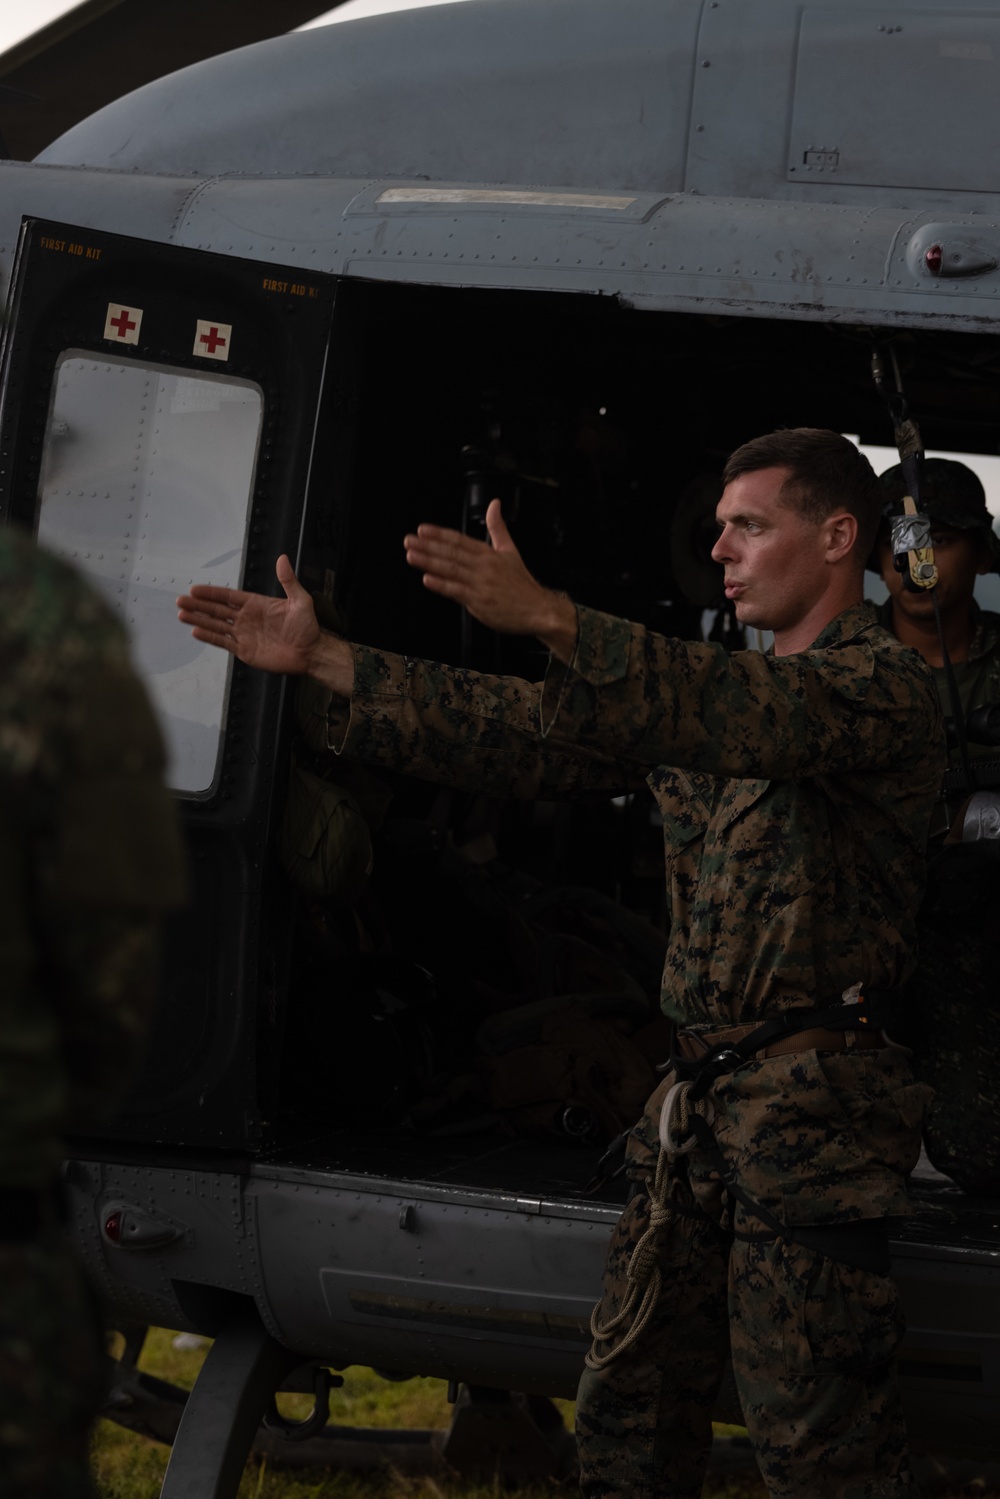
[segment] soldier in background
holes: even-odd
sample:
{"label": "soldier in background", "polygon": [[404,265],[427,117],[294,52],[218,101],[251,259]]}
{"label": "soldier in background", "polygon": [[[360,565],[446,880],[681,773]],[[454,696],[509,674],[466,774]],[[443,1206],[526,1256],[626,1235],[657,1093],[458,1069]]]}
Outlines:
{"label": "soldier in background", "polygon": [[[917,1075],[936,1090],[923,1126],[925,1146],[931,1163],[969,1193],[1000,1194],[1000,1115],[995,1102],[1000,1056],[1000,993],[996,979],[999,956],[996,916],[1000,870],[976,848],[959,842],[962,813],[971,788],[965,787],[957,738],[952,734],[949,760],[951,788],[934,809],[928,846],[928,885],[919,920],[920,965],[912,986],[912,1022],[909,1033]],[[923,464],[920,503],[932,521],[932,538],[939,579],[936,590],[943,634],[956,680],[963,718],[978,707],[1000,703],[1000,615],[981,609],[974,598],[975,579],[1000,568],[1000,542],[994,532],[982,484],[974,471],[958,461],[930,458]],[[881,573],[890,595],[879,611],[881,622],[904,643],[919,651],[933,671],[943,715],[948,721],[954,717],[931,593],[907,590],[894,567],[887,520],[868,566]],[[906,488],[899,464],[881,475],[887,514],[899,511]],[[969,743],[972,765],[1000,755],[998,746]]]}
{"label": "soldier in background", "polygon": [[131,1081],[155,995],[160,915],[182,899],[180,847],[172,806],[163,784],[163,748],[148,700],[130,665],[124,632],[103,603],[74,572],[10,529],[0,531],[0,1061],[0,1493],[15,1499],[80,1499],[91,1494],[87,1442],[106,1384],[106,1361],[96,1307],[63,1228],[58,1179],[66,1132],[81,1132],[107,1118]]}
{"label": "soldier in background", "polygon": [[[936,593],[945,643],[954,669],[964,715],[981,704],[1000,702],[1000,615],[981,610],[974,597],[976,578],[1000,569],[1000,540],[994,533],[983,487],[975,472],[958,461],[930,458],[922,466],[920,504],[931,520],[934,553],[939,575]],[[886,519],[869,566],[881,574],[890,595],[879,611],[880,622],[904,644],[918,650],[933,670],[943,716],[949,720],[953,715],[931,593],[906,589],[894,566],[889,538],[888,515],[900,511],[906,488],[900,464],[882,474],[880,480],[886,495]],[[972,745],[972,755],[996,754],[996,749]],[[957,770],[961,764],[953,745],[949,764]]]}

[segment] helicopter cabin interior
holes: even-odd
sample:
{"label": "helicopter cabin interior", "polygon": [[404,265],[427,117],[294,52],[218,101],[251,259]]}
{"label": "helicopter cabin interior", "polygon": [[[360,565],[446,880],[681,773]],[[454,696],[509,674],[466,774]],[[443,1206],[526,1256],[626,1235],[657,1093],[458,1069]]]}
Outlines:
{"label": "helicopter cabin interior", "polygon": [[[538,680],[546,655],[536,642],[494,636],[426,589],[404,560],[402,537],[423,519],[481,534],[484,503],[498,495],[528,564],[537,577],[587,604],[689,639],[711,638],[729,650],[751,644],[728,612],[711,552],[721,465],[739,443],[780,426],[826,426],[885,447],[893,431],[871,375],[872,329],[819,324],[638,312],[609,299],[357,284],[345,287],[349,385],[337,397],[350,404],[353,443],[329,489],[347,502],[310,506],[302,557],[332,564],[335,598],[348,636],[381,648]],[[642,794],[562,804],[497,801],[402,778],[385,769],[334,764],[323,771],[355,794],[377,827],[366,891],[350,910],[316,912],[296,953],[277,1088],[278,1112],[290,1122],[298,1110],[336,1126],[309,1139],[313,1164],[561,1194],[579,1191],[593,1174],[596,1147],[627,1124],[656,1075],[630,1072],[629,1044],[650,1064],[664,1061],[669,1048],[658,1014],[658,936],[665,926],[662,836],[653,799]],[[958,453],[996,452],[994,389],[1000,366],[994,339],[919,331],[892,338],[908,400],[930,448]],[[558,1020],[571,1007],[577,1037],[571,1044]],[[870,596],[885,597],[880,581],[869,573]],[[592,1023],[588,1039],[581,1038],[580,1009]]]}

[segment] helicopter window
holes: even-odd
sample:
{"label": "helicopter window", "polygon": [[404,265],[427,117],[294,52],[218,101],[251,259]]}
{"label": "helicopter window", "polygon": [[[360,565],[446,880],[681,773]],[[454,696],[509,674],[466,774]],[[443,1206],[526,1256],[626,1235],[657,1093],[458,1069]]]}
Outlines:
{"label": "helicopter window", "polygon": [[235,586],[240,583],[263,406],[262,390],[249,381],[102,359],[70,349],[57,364],[46,434],[38,513],[38,538],[87,574],[129,627],[137,662],[158,709],[168,744],[170,784],[180,793],[209,793],[216,775],[231,669],[230,657],[199,644],[176,628],[175,595],[194,580]]}

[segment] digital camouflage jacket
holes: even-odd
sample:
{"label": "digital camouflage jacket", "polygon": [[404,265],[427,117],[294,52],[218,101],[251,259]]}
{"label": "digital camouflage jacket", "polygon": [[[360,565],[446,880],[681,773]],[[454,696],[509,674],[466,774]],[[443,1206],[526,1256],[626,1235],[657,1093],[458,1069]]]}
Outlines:
{"label": "digital camouflage jacket", "polygon": [[[980,608],[973,600],[971,605],[974,630],[966,660],[952,664],[964,715],[979,706],[1000,702],[1000,615]],[[946,671],[943,666],[931,668],[937,690],[942,713],[946,719],[954,715]],[[972,758],[995,757],[998,749],[990,745],[970,744],[968,748]],[[887,599],[878,609],[879,622],[891,630],[891,600]],[[952,744],[948,760],[952,769],[961,769],[962,761],[957,744]]]}
{"label": "digital camouflage jacket", "polygon": [[[944,764],[943,730],[933,682],[922,660],[878,626],[873,608],[859,604],[832,621],[807,651],[781,658],[664,638],[628,622],[580,607],[578,644],[570,668],[553,661],[542,684],[486,676],[356,646],[354,695],[350,707],[310,686],[304,706],[312,743],[383,762],[428,780],[470,786],[500,796],[549,798],[650,787],[663,816],[670,919],[662,994],[663,1009],[682,1023],[712,1028],[767,1018],[788,1007],[835,1003],[851,984],[901,988],[912,973],[927,823]],[[795,1221],[906,1212],[902,1178],[916,1160],[925,1090],[915,1085],[899,1052],[796,1054],[747,1064],[713,1090],[719,1111],[718,1138],[752,1165],[758,1194]],[[803,1109],[808,1116],[809,1149],[803,1147]]]}
{"label": "digital camouflage jacket", "polygon": [[131,1080],[153,997],[159,916],[182,899],[179,840],[170,799],[163,786],[163,748],[148,700],[130,665],[124,632],[95,593],[71,570],[10,529],[0,531],[0,975],[0,1186],[40,1186],[58,1171],[66,1129],[84,1130],[108,1114]]}

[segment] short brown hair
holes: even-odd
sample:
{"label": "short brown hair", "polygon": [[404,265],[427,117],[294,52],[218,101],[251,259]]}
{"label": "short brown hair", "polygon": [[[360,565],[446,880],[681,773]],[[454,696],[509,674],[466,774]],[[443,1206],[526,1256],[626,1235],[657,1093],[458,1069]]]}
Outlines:
{"label": "short brown hair", "polygon": [[858,522],[858,537],[854,550],[861,562],[869,556],[878,530],[884,496],[870,462],[854,443],[833,430],[798,428],[782,429],[754,439],[737,449],[729,458],[722,473],[724,486],[745,474],[772,467],[785,467],[790,471],[779,495],[805,519],[819,523],[840,508],[849,511]]}

